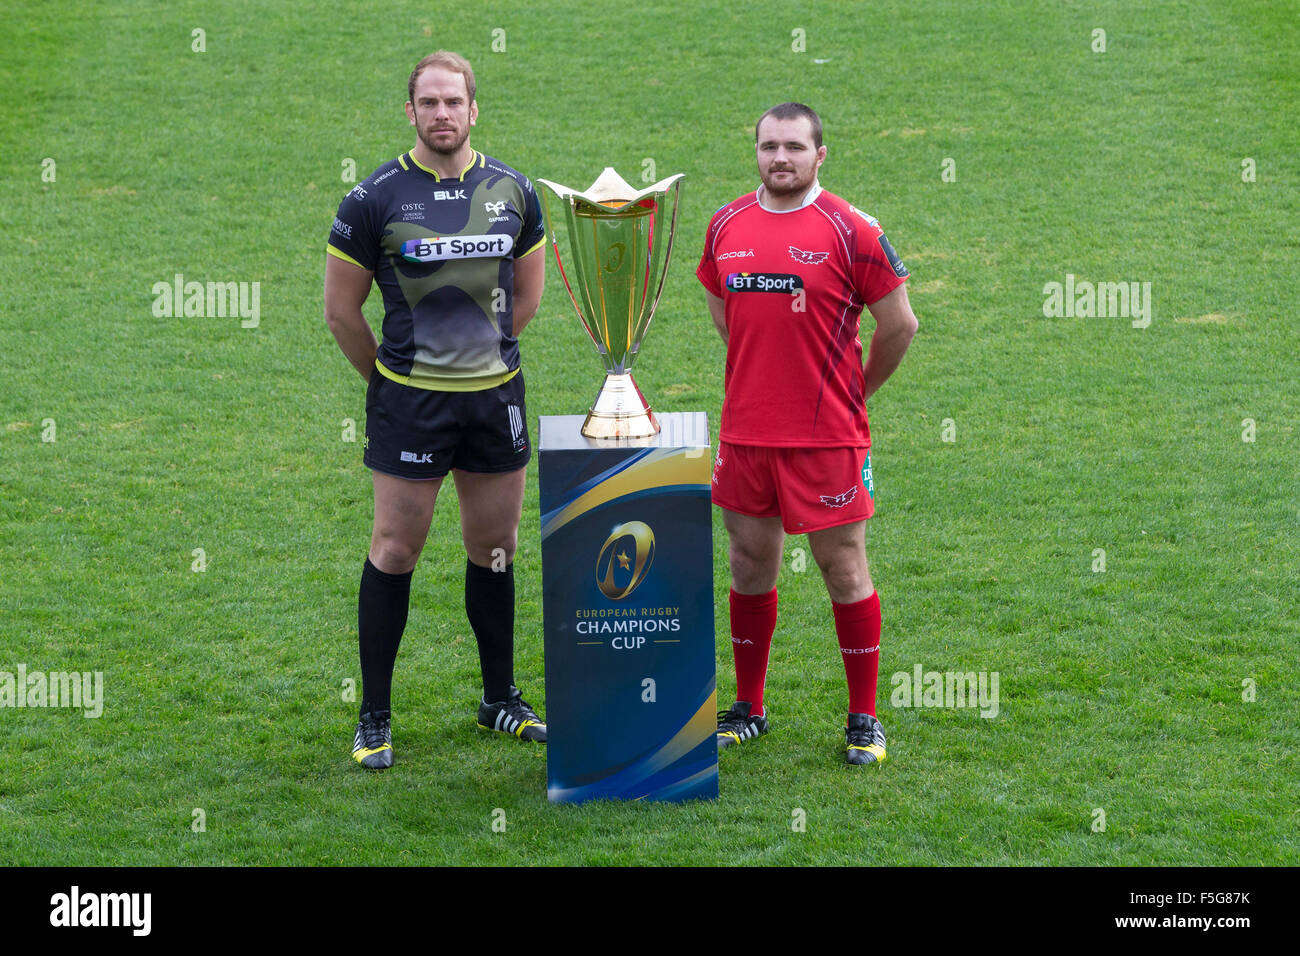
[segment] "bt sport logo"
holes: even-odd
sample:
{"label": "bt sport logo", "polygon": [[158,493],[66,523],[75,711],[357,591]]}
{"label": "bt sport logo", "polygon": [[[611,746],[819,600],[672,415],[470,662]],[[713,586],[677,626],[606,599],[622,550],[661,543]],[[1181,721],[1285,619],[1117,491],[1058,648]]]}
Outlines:
{"label": "bt sport logo", "polygon": [[738,272],[726,275],[725,286],[731,292],[770,292],[794,294],[805,288],[801,276],[791,274]]}
{"label": "bt sport logo", "polygon": [[401,258],[413,262],[428,262],[470,258],[504,257],[513,249],[514,239],[510,235],[498,234],[494,235],[474,235],[445,238],[436,236],[404,241],[401,248]]}

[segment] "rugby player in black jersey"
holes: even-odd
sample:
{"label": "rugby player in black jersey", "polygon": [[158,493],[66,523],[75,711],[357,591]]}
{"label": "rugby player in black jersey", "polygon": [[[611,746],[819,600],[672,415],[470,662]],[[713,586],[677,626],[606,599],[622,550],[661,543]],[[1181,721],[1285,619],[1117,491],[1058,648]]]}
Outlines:
{"label": "rugby player in black jersey", "polygon": [[[412,574],[427,537],[440,487],[450,472],[458,498],[465,551],[465,608],[479,651],[484,693],[476,713],[480,727],[543,743],[547,728],[513,683],[514,559],[530,445],[517,337],[537,311],[544,285],[544,229],[538,199],[528,178],[471,147],[469,136],[479,114],[471,64],[455,53],[440,51],[421,60],[409,77],[406,114],[417,135],[414,148],[377,169],[342,200],[327,246],[324,292],[325,320],[344,354],[368,384],[364,462],[373,472],[374,524],[359,593],[359,638],[363,693],[352,756],[366,769],[391,767],[391,684],[395,660],[407,618]],[[380,342],[361,312],[373,281],[382,294],[385,311]]]}

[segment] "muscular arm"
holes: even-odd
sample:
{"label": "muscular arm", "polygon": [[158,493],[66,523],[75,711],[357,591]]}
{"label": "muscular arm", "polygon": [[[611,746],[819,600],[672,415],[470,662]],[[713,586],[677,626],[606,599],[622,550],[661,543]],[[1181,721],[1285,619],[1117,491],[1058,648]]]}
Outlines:
{"label": "muscular arm", "polygon": [[543,244],[514,263],[513,316],[513,335],[517,337],[536,314],[543,292],[545,276],[545,256],[546,246]]}
{"label": "muscular arm", "polygon": [[911,309],[906,290],[906,285],[902,284],[868,307],[876,322],[876,328],[870,342],[865,368],[865,396],[868,400],[884,383],[900,364],[918,327],[918,322]]}
{"label": "muscular arm", "polygon": [[725,301],[705,290],[706,300],[711,317],[725,344],[729,342],[725,313]]}
{"label": "muscular arm", "polygon": [[367,382],[375,368],[378,343],[373,331],[362,313],[362,306],[369,294],[373,273],[327,253],[324,287],[324,310],[327,323],[343,353]]}

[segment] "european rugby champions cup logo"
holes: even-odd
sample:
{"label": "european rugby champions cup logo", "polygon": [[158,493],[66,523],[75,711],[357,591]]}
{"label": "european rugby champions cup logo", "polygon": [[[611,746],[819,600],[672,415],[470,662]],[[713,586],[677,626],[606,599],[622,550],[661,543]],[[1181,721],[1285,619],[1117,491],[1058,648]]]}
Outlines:
{"label": "european rugby champions cup logo", "polygon": [[538,178],[560,202],[557,219],[563,222],[568,233],[565,253],[555,233],[548,193],[539,190],[551,245],[564,286],[604,366],[605,380],[583,423],[581,434],[592,439],[648,438],[660,432],[658,420],[630,374],[662,292],[674,239],[682,174],[673,175],[639,191],[629,184],[609,166],[585,192]]}
{"label": "european rugby champions cup logo", "polygon": [[653,562],[655,550],[655,537],[651,528],[642,521],[630,521],[614,527],[602,546],[596,564],[596,580],[601,593],[608,599],[617,601],[627,598],[644,580]]}

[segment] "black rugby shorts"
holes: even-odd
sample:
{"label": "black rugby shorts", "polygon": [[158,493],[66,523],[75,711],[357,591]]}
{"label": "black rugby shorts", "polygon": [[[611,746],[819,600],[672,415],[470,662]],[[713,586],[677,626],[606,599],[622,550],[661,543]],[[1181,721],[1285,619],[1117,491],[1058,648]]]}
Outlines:
{"label": "black rugby shorts", "polygon": [[494,388],[469,392],[434,391],[393,382],[376,369],[372,374],[367,392],[364,464],[375,471],[408,479],[433,479],[445,476],[451,468],[477,473],[504,473],[526,467],[531,454],[522,370],[505,383]]}

